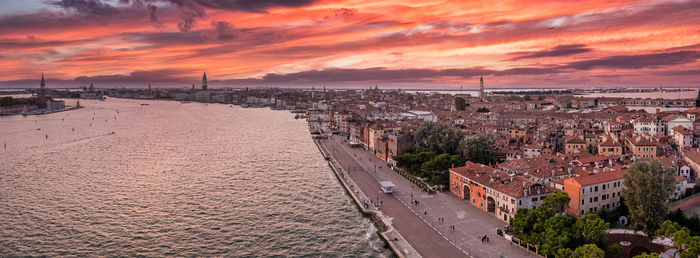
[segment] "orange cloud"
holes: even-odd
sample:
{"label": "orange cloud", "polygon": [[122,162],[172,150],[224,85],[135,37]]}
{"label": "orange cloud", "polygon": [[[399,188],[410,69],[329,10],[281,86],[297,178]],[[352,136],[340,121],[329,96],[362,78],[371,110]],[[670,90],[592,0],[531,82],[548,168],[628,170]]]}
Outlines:
{"label": "orange cloud", "polygon": [[[391,85],[404,85],[414,82],[423,86],[451,86],[475,80],[475,71],[491,76],[492,86],[510,87],[627,86],[670,84],[681,86],[699,85],[700,78],[697,74],[700,49],[700,3],[693,1],[560,1],[549,0],[465,1],[326,0],[258,1],[142,0],[116,4],[112,1],[86,0],[61,2],[28,14],[0,14],[0,63],[5,71],[0,86],[34,86],[33,79],[42,72],[65,86],[76,86],[86,80],[98,80],[106,86],[155,82],[158,86],[181,86],[197,81],[202,71],[207,71],[215,86],[309,84],[322,82],[327,85],[364,86],[365,81]],[[75,4],[93,2],[89,5]]]}

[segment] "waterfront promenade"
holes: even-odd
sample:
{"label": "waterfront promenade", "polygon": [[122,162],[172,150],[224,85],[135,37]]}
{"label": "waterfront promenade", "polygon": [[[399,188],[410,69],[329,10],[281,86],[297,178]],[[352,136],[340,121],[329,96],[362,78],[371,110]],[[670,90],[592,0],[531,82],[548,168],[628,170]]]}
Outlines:
{"label": "waterfront promenade", "polygon": [[[365,150],[349,148],[341,137],[335,136],[329,139],[319,141],[327,148],[342,167],[349,172],[352,179],[372,202],[379,200],[382,212],[391,218],[392,225],[411,245],[418,253],[424,257],[538,257],[512,244],[496,234],[496,228],[503,228],[506,224],[495,217],[477,209],[466,202],[449,193],[428,194],[423,192],[406,179],[386,167],[386,163]],[[378,182],[387,180],[397,184],[393,194],[389,195],[381,193]],[[480,241],[484,235],[488,235],[491,240],[487,243]],[[418,200],[419,205],[411,205],[411,198]],[[444,217],[444,222],[437,220]],[[449,226],[454,225],[454,230]]]}

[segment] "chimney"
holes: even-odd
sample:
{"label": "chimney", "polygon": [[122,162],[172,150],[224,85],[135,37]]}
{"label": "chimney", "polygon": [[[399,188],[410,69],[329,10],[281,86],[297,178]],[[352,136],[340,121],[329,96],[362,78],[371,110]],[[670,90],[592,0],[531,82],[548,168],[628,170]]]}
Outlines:
{"label": "chimney", "polygon": [[452,169],[456,168],[454,167],[454,163],[452,163]]}

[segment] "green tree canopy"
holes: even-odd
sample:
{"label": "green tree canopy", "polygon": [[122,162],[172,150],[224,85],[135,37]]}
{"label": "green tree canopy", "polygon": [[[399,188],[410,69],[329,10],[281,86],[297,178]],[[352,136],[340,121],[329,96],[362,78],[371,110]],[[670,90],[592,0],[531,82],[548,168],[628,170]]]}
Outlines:
{"label": "green tree canopy", "polygon": [[569,248],[563,248],[558,250],[556,255],[553,257],[558,258],[572,258],[573,256],[573,251]]}
{"label": "green tree canopy", "polygon": [[575,228],[576,218],[566,215],[558,214],[546,220],[544,224],[544,230],[539,238],[540,242],[539,249],[544,254],[556,255],[559,249],[566,248],[575,243],[578,236]]}
{"label": "green tree canopy", "polygon": [[551,210],[556,213],[558,212],[562,212],[568,205],[571,199],[566,192],[562,191],[554,191],[554,192],[550,194],[544,199],[542,203],[542,207],[545,207],[549,209],[553,209]]}
{"label": "green tree canopy", "polygon": [[393,159],[397,162],[397,166],[405,168],[411,172],[418,172],[421,168],[422,164],[433,159],[436,155],[431,151],[424,147],[406,147],[403,154],[395,156]]}
{"label": "green tree canopy", "polygon": [[496,157],[493,150],[493,142],[488,136],[481,134],[476,134],[463,139],[460,143],[462,153],[465,159],[472,162],[477,163],[484,164],[488,164],[496,162]]}
{"label": "green tree canopy", "polygon": [[629,170],[624,177],[624,187],[621,192],[622,197],[624,198],[629,210],[631,223],[632,227],[637,230],[641,230],[650,236],[658,229],[668,212],[667,201],[673,190],[674,180],[674,175],[673,170],[664,168],[658,160],[650,162],[639,162],[632,164]]}
{"label": "green tree canopy", "polygon": [[700,256],[700,236],[693,236],[690,234],[690,230],[682,226],[675,222],[669,221],[664,221],[656,232],[657,235],[662,236],[669,237],[672,239],[674,246],[678,253],[681,258],[697,257]]}
{"label": "green tree canopy", "polygon": [[461,111],[467,110],[466,109],[466,101],[464,98],[460,97],[456,97],[454,100],[455,104],[455,109]]}
{"label": "green tree canopy", "polygon": [[416,140],[420,146],[425,147],[437,154],[447,153],[450,154],[458,154],[459,144],[465,135],[463,131],[441,124],[437,124],[430,122],[425,122],[416,130]]}
{"label": "green tree canopy", "polygon": [[605,256],[605,252],[594,244],[586,244],[584,245],[579,247],[575,249],[573,253],[573,257],[582,258],[602,258]]}
{"label": "green tree canopy", "polygon": [[611,244],[613,245],[608,246],[605,252],[605,255],[608,257],[620,257],[620,256],[622,252],[622,248],[620,245],[616,244]]}
{"label": "green tree canopy", "polygon": [[605,222],[603,219],[599,218],[597,214],[593,212],[588,212],[583,216],[576,221],[576,227],[582,236],[584,241],[588,243],[598,243],[602,242],[605,235],[608,228],[609,230],[609,223]]}
{"label": "green tree canopy", "polygon": [[443,171],[451,168],[453,164],[455,165],[459,165],[465,162],[461,155],[451,155],[444,153],[434,157],[434,158],[422,164],[421,169],[428,171]]}

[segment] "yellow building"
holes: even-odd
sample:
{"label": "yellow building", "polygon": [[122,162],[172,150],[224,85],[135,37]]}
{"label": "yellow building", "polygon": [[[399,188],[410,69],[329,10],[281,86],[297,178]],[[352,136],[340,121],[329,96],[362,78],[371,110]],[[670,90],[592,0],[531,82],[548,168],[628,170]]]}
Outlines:
{"label": "yellow building", "polygon": [[639,134],[634,134],[626,138],[627,148],[629,152],[638,158],[645,159],[652,159],[656,158],[657,151],[657,147],[655,143],[644,136]]}
{"label": "yellow building", "polygon": [[599,139],[597,148],[598,152],[598,155],[606,156],[610,157],[611,156],[618,156],[622,155],[622,144],[608,135],[602,135]]}

